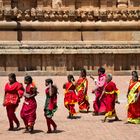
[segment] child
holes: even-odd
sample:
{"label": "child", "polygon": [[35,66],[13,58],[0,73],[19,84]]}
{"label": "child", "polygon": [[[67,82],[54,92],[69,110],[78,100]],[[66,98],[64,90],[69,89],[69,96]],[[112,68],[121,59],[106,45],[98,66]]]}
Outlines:
{"label": "child", "polygon": [[[45,82],[46,88],[46,92],[45,90],[46,94],[46,100],[44,109],[44,113],[47,123],[48,130],[47,133],[49,133],[56,132],[57,128],[57,127],[56,123],[52,120],[52,118],[57,109],[57,92],[58,94],[57,89],[57,87],[53,85],[53,83],[52,79],[46,79]],[[51,125],[53,126],[53,130],[52,132]]]}
{"label": "child", "polygon": [[67,80],[68,78],[68,82],[64,84],[63,88],[65,89],[64,102],[65,107],[69,110],[69,114],[68,118],[73,119],[74,117],[72,116],[76,113],[75,108],[74,108],[77,101],[77,97],[75,91],[76,88],[74,83],[75,81],[73,75],[68,75]]}

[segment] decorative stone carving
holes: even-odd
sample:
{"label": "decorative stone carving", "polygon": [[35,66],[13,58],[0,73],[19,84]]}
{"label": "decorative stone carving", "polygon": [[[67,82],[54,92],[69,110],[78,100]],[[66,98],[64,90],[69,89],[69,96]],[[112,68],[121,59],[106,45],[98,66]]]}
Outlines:
{"label": "decorative stone carving", "polygon": [[36,10],[36,15],[38,20],[41,21],[44,19],[43,10],[42,9],[38,7]]}
{"label": "decorative stone carving", "polygon": [[55,9],[60,9],[61,8],[63,4],[62,5],[62,0],[52,0],[52,8]]}
{"label": "decorative stone carving", "polygon": [[128,0],[118,0],[118,7],[121,8],[126,8],[128,5]]}
{"label": "decorative stone carving", "polygon": [[111,21],[117,21],[121,20],[126,21],[130,21],[134,20],[136,21],[140,20],[140,12],[139,8],[131,9],[127,8],[105,9],[106,8],[83,10],[85,9],[76,9],[78,10],[72,9],[74,10],[66,9],[51,9],[51,10],[46,8],[40,7],[28,9],[24,11],[19,10],[17,7],[16,7],[12,9],[10,7],[6,7],[3,11],[1,8],[0,14],[0,18],[1,20],[4,16],[4,19],[9,20],[24,20],[31,21],[29,20],[36,21],[34,20],[43,21],[72,21],[70,22],[79,21],[77,22],[96,21],[94,22],[100,21],[100,20],[104,22]]}
{"label": "decorative stone carving", "polygon": [[26,10],[24,13],[25,14],[25,18],[28,22],[31,18],[30,13],[30,10]]}
{"label": "decorative stone carving", "polygon": [[12,9],[10,7],[6,7],[4,10],[4,16],[6,20],[11,20],[12,14]]}
{"label": "decorative stone carving", "polygon": [[22,20],[22,11],[20,10],[16,7],[13,9],[12,8],[13,13],[13,17],[19,19],[17,20]]}

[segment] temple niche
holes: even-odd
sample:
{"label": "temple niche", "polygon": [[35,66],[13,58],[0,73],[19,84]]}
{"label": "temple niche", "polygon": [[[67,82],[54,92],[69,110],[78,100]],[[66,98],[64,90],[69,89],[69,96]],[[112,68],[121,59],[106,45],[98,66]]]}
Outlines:
{"label": "temple niche", "polygon": [[[19,10],[24,11],[28,9],[34,8],[37,7],[37,0],[11,0],[11,7],[13,8],[17,7]],[[9,1],[9,3],[10,3],[10,2]]]}
{"label": "temple niche", "polygon": [[140,0],[129,0],[129,5],[132,7],[139,7],[140,5]]}

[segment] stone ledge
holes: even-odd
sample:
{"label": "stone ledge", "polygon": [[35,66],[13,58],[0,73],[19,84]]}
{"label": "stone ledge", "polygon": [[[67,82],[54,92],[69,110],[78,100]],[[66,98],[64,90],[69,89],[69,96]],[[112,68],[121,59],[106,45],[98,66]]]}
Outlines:
{"label": "stone ledge", "polygon": [[0,42],[0,54],[103,54],[101,53],[108,54],[136,54],[140,53],[140,43],[138,42],[133,42],[135,43],[129,42],[98,42],[58,42],[36,42]]}
{"label": "stone ledge", "polygon": [[[80,75],[80,71],[15,71],[14,73],[18,76],[24,76],[28,74],[28,75],[35,76],[65,76],[69,74],[73,74],[74,76],[78,76]],[[123,70],[121,71],[112,71],[111,73],[116,76],[130,76],[132,71],[130,70]],[[95,76],[97,76],[97,70],[92,70],[94,71],[88,70],[87,71],[87,76],[91,75],[91,74]],[[10,73],[14,71],[8,71],[6,72],[0,72],[0,76],[6,76]],[[140,71],[137,72],[140,73]],[[107,72],[108,74],[108,71]]]}
{"label": "stone ledge", "polygon": [[0,29],[3,30],[35,30],[39,31],[43,30],[48,31],[87,31],[104,30],[140,30],[140,21],[112,21],[104,22],[100,21],[96,22],[92,21],[94,22],[86,21],[88,22],[58,22],[60,21],[54,22],[49,22],[29,21],[31,22],[23,21],[19,22],[13,21],[9,22],[5,21],[0,21]]}

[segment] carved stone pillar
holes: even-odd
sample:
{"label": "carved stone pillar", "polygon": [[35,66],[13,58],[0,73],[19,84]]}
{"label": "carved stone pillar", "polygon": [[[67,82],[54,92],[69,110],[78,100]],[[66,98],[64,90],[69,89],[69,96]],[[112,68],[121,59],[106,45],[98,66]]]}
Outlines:
{"label": "carved stone pillar", "polygon": [[62,0],[52,0],[52,8],[55,9],[61,9],[63,7],[63,3]]}
{"label": "carved stone pillar", "polygon": [[[52,0],[43,0],[43,4],[44,7],[47,8],[51,8],[52,6]],[[42,2],[38,3],[39,4],[37,5],[42,4]],[[39,1],[41,0],[37,0]]]}
{"label": "carved stone pillar", "polygon": [[128,3],[129,7],[140,7],[140,0],[128,0]]}
{"label": "carved stone pillar", "polygon": [[118,0],[118,8],[127,8],[128,6],[128,0]]}
{"label": "carved stone pillar", "polygon": [[37,0],[37,7],[43,7],[43,0]]}
{"label": "carved stone pillar", "polygon": [[3,6],[3,0],[0,0],[0,8],[4,7]]}
{"label": "carved stone pillar", "polygon": [[7,8],[11,8],[11,0],[4,0],[3,3],[4,7]]}
{"label": "carved stone pillar", "polygon": [[76,0],[63,0],[64,9],[65,8],[67,8],[72,10],[75,9],[75,4]]}
{"label": "carved stone pillar", "polygon": [[99,0],[92,0],[92,4],[94,8],[99,7],[100,7],[100,3]]}

